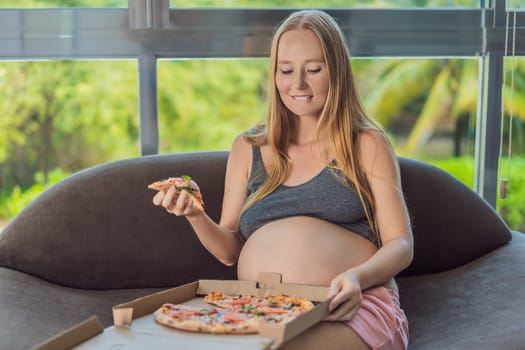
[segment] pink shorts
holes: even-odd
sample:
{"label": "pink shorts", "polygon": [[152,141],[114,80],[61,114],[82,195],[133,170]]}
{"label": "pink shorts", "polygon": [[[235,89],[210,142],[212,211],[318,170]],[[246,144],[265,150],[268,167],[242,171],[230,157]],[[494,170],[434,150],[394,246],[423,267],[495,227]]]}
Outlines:
{"label": "pink shorts", "polygon": [[380,287],[376,287],[364,291],[360,309],[359,309],[351,321],[345,322],[374,350],[390,350],[407,349],[408,343],[408,321],[404,312],[400,307],[399,296],[398,292],[392,288]]}

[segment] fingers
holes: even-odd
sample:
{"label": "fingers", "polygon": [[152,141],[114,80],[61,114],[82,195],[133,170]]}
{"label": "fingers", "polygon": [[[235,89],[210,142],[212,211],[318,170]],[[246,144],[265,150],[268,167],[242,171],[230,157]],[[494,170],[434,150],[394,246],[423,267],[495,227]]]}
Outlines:
{"label": "fingers", "polygon": [[153,204],[157,206],[161,205],[163,199],[165,195],[165,192],[163,191],[158,191],[154,197],[153,198]]}
{"label": "fingers", "polygon": [[359,308],[360,307],[362,298],[360,293],[344,298],[346,299],[343,302],[339,303],[337,307],[331,311],[330,315],[326,316],[326,320],[331,321],[347,321],[351,320]]}
{"label": "fingers", "polygon": [[191,197],[192,197],[189,193],[183,190],[178,193],[178,196],[175,202],[175,205],[172,211],[172,213],[178,216],[187,215],[191,213],[192,205],[193,202]]}
{"label": "fingers", "polygon": [[178,191],[173,187],[168,188],[170,189],[159,191],[153,198],[153,204],[155,205],[164,207],[166,211],[177,216],[190,216],[196,213],[203,211],[202,206],[196,204],[196,200],[191,194],[184,190],[182,191]]}
{"label": "fingers", "polygon": [[329,306],[330,315],[326,317],[326,320],[331,321],[339,320],[340,321],[346,321],[352,318],[360,307],[362,298],[361,290],[359,284],[352,274],[341,274],[334,279],[331,283],[327,298],[331,300]]}
{"label": "fingers", "polygon": [[350,281],[349,281],[342,275],[337,276],[331,283],[329,292],[327,296],[328,299],[332,299],[329,305],[330,312],[332,312],[343,302],[351,297],[353,287]]}
{"label": "fingers", "polygon": [[174,205],[173,205],[177,198],[177,192],[173,186],[166,191],[164,196],[161,202],[161,206],[165,208],[165,209],[169,211],[173,209]]}
{"label": "fingers", "polygon": [[340,290],[332,299],[329,305],[329,310],[332,314],[333,313],[341,307],[343,306],[342,304],[349,300],[353,298],[355,296],[350,291],[344,290]]}

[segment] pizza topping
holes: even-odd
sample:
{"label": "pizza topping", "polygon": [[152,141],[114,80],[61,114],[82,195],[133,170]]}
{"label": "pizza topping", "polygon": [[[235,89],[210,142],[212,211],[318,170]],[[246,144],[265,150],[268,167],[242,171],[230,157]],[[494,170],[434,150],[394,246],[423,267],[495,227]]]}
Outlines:
{"label": "pizza topping", "polygon": [[289,310],[293,308],[295,305],[296,307],[296,304],[290,303],[286,304],[283,308],[286,310]]}
{"label": "pizza topping", "polygon": [[273,314],[288,314],[288,311],[285,309],[278,308],[274,307],[260,307],[256,309],[264,315]]}
{"label": "pizza topping", "polygon": [[219,312],[215,309],[209,309],[211,310],[206,309],[202,309],[199,311],[201,315],[212,315],[217,313]]}
{"label": "pizza topping", "polygon": [[260,316],[264,316],[265,314],[264,312],[259,309],[253,309],[252,313],[255,315]]}
{"label": "pizza topping", "polygon": [[246,317],[241,314],[233,312],[229,312],[223,315],[224,320],[232,322],[241,322],[246,320]]}
{"label": "pizza topping", "polygon": [[181,178],[182,179],[187,180],[185,181],[191,182],[192,178],[190,176],[186,175],[182,175]]}
{"label": "pizza topping", "polygon": [[240,297],[237,299],[235,299],[230,302],[230,305],[234,306],[236,305],[249,304],[252,300],[251,298],[245,297]]}
{"label": "pizza topping", "polygon": [[241,307],[240,312],[247,313],[249,313],[254,307],[252,305],[246,304]]}

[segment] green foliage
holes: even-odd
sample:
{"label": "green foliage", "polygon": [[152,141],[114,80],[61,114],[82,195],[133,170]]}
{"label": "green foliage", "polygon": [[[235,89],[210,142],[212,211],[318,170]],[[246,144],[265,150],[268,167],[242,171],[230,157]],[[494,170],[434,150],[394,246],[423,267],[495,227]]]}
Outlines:
{"label": "green foliage", "polygon": [[10,219],[17,215],[21,210],[25,208],[28,204],[45,190],[66,177],[68,174],[64,173],[61,169],[57,168],[45,174],[42,172],[37,172],[34,176],[34,184],[28,188],[24,190],[19,186],[15,186],[9,193],[3,191],[0,195],[0,203],[3,203],[0,207],[0,218]]}
{"label": "green foliage", "polygon": [[[435,134],[446,132],[460,134],[463,130],[457,127],[457,122],[469,117],[472,122],[469,131],[473,132],[478,100],[478,61],[473,59],[440,59],[372,59],[365,63],[354,59],[359,84],[367,112],[386,127],[394,127],[409,115],[414,116],[411,120],[414,125],[410,130],[405,145],[398,145],[399,153],[410,157],[421,157],[425,146]],[[508,76],[503,91],[503,104],[506,120],[511,113],[515,121],[515,129],[523,134],[523,127],[521,123],[525,122],[525,94],[523,89],[525,72],[525,60],[518,58],[515,65],[515,84],[512,93],[510,86],[511,80]],[[511,63],[506,61],[506,74],[510,75]]]}
{"label": "green foliage", "polygon": [[[523,201],[525,197],[525,156],[516,156],[511,159],[510,177],[508,184],[508,192],[507,197],[503,199],[498,196],[496,206],[498,212],[512,229],[518,230],[524,232],[525,230],[525,207]],[[474,159],[471,157],[459,157],[457,158],[451,158],[444,160],[429,160],[429,162],[453,175],[468,186],[472,188],[474,184]],[[508,161],[504,160],[501,165],[501,177],[507,177]]]}
{"label": "green foliage", "polygon": [[190,0],[171,0],[169,4],[173,7],[246,7],[266,8],[268,7],[309,8],[333,8],[356,7],[371,7],[375,8],[386,7],[458,7],[462,6],[479,7],[479,0],[270,0]]}
{"label": "green foliage", "polygon": [[12,188],[15,184],[27,189],[33,182],[33,174],[38,171],[47,172],[56,167],[72,172],[99,163],[132,155],[138,155],[138,137],[136,61],[38,61],[36,62],[8,62],[0,64],[0,94],[3,100],[0,110],[0,188]]}
{"label": "green foliage", "polygon": [[[240,7],[263,8],[274,7],[305,8],[310,8],[314,7],[321,8],[367,7],[411,7],[415,6],[420,7],[459,7],[464,6],[475,7],[479,7],[479,0],[270,0],[170,0],[170,6],[175,8],[194,7],[220,7],[227,8]],[[1,0],[0,7],[7,8],[39,8],[62,7],[68,8],[77,7],[128,7],[128,0],[17,0]]]}
{"label": "green foliage", "polygon": [[63,8],[82,7],[128,7],[128,0],[21,0],[2,0],[0,3],[0,8],[58,8],[65,7]]}
{"label": "green foliage", "polygon": [[234,138],[237,134],[262,120],[264,113],[266,94],[267,60],[193,60],[189,61],[163,61],[158,64],[159,84],[159,112],[160,146],[161,152],[173,152],[218,149],[229,149]]}
{"label": "green foliage", "polygon": [[442,169],[451,174],[466,185],[472,189],[474,185],[474,158],[467,156],[463,157],[459,157],[444,159],[434,159],[428,160],[428,163],[432,164]]}
{"label": "green foliage", "polygon": [[[525,157],[512,157],[511,160],[510,176],[508,178],[508,196],[504,199],[498,198],[497,206],[498,210],[506,220],[512,228],[520,231],[525,232],[525,208],[524,204],[525,194]],[[501,176],[505,178],[509,175],[507,171],[508,167],[506,159],[502,164],[501,169],[503,169]]]}

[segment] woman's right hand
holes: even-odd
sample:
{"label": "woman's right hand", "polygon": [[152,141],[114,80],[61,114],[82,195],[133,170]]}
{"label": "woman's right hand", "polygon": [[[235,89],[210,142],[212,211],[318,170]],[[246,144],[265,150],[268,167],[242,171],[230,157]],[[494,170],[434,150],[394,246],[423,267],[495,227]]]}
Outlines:
{"label": "woman's right hand", "polygon": [[168,189],[159,191],[153,198],[153,204],[155,205],[164,207],[168,213],[180,216],[192,217],[204,212],[201,206],[197,204],[195,197],[185,190],[177,191],[174,186],[173,186]]}

